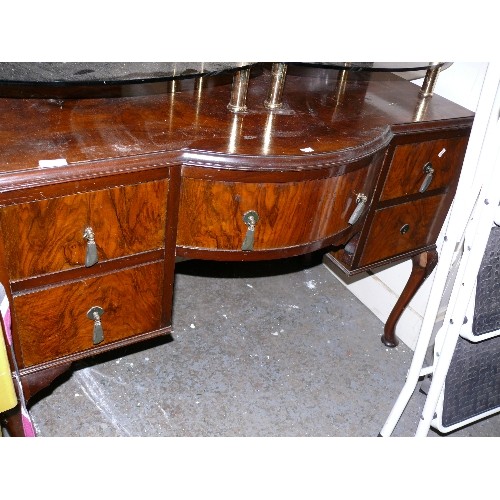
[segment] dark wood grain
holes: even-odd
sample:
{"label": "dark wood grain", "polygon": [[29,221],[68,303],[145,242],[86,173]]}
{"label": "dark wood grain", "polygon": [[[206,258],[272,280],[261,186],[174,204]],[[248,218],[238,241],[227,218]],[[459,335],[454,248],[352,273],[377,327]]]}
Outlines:
{"label": "dark wood grain", "polygon": [[[367,167],[345,175],[323,179],[298,182],[285,182],[290,176],[282,176],[282,182],[265,182],[266,178],[265,174],[260,174],[261,182],[230,182],[208,181],[200,179],[184,178],[182,183],[177,238],[177,245],[183,247],[241,251],[247,228],[242,217],[248,210],[255,210],[259,215],[259,220],[255,227],[255,251],[303,245],[330,237],[348,228],[348,220],[355,208],[357,194],[365,191],[369,198],[373,189],[373,174]],[[372,168],[378,168],[376,162]]]}
{"label": "dark wood grain", "polygon": [[17,331],[21,346],[21,367],[37,364],[73,353],[93,349],[93,322],[87,318],[87,311],[94,306],[101,306],[105,311],[102,320],[105,344],[148,331],[160,329],[163,273],[162,263],[155,263],[101,276],[21,295],[14,298],[14,307]]}
{"label": "dark wood grain", "polygon": [[[254,260],[287,257],[340,244],[340,266],[349,273],[432,250],[454,194],[474,113],[437,95],[422,103],[417,86],[390,73],[350,73],[340,92],[337,70],[290,67],[284,88],[282,109],[271,112],[264,106],[272,77],[268,69],[252,70],[245,113],[233,114],[227,108],[231,93],[230,79],[210,80],[200,88],[179,85],[176,92],[153,91],[112,98],[0,98],[0,274],[12,306],[14,346],[27,394],[44,386],[77,359],[171,331],[175,256],[222,260]],[[397,319],[431,265],[419,261],[389,324],[389,342]],[[94,229],[100,262],[90,269],[83,267],[86,242],[81,238],[86,225]],[[95,347],[92,342],[93,323],[85,314],[93,305],[103,306],[104,342]],[[259,212],[253,251],[240,249],[247,230],[242,215],[250,209]],[[419,194],[423,164],[432,160],[436,173],[428,192]],[[367,195],[366,211],[354,225],[347,224],[359,193]],[[42,169],[39,160],[64,159],[67,165]],[[403,236],[399,229],[407,222],[411,229]]]}
{"label": "dark wood grain", "polygon": [[86,227],[91,227],[94,231],[99,261],[103,261],[163,247],[166,216],[166,207],[168,180],[159,181],[55,198],[31,203],[8,206],[0,210],[0,228],[4,236],[6,256],[11,279],[17,279],[35,276],[84,265],[87,243],[83,236]]}
{"label": "dark wood grain", "polygon": [[[446,214],[445,196],[434,196],[388,208],[377,210],[370,226],[370,231],[367,238],[359,264],[361,267],[376,263],[381,260],[407,252],[412,249],[427,246],[435,243],[442,223]],[[401,234],[401,228],[408,223],[409,229],[405,234]],[[443,218],[440,225],[436,218],[436,214]]]}
{"label": "dark wood grain", "polygon": [[449,186],[463,162],[468,137],[459,137],[451,139],[442,139],[410,144],[398,145],[395,150],[380,199],[382,201],[418,193],[426,175],[423,167],[430,161],[434,170],[433,180],[426,191],[431,191]]}
{"label": "dark wood grain", "polygon": [[[418,122],[414,115],[419,103],[418,87],[389,73],[351,74],[341,101],[334,94],[337,71],[324,72],[290,75],[285,82],[282,111],[271,113],[263,106],[272,76],[265,72],[251,79],[248,92],[248,112],[236,117],[227,108],[231,91],[230,83],[205,89],[200,93],[192,91],[111,99],[0,99],[2,150],[1,173],[23,170],[39,171],[38,160],[64,157],[68,163],[138,155],[158,151],[202,150],[242,156],[300,156],[307,158],[315,154],[337,152],[338,156],[349,156],[352,149],[368,143],[380,136],[387,127],[405,124],[413,129],[424,129],[437,120],[443,122],[462,119],[462,126],[470,126],[473,113],[435,94]],[[20,141],[19,137],[29,137],[29,141]]]}
{"label": "dark wood grain", "polygon": [[403,290],[389,316],[384,327],[384,333],[381,338],[382,342],[388,347],[395,347],[400,343],[395,334],[396,325],[400,318],[404,310],[421,286],[434,269],[438,262],[438,255],[437,250],[433,249],[412,257],[412,270],[409,278]]}

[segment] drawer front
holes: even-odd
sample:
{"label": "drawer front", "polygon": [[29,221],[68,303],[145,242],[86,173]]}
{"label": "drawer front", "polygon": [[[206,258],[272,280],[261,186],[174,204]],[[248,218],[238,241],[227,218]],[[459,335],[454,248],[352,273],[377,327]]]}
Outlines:
{"label": "drawer front", "polygon": [[416,201],[382,209],[376,211],[365,243],[359,264],[360,267],[367,265],[435,243],[446,214],[446,199],[445,195],[429,197]]}
{"label": "drawer front", "polygon": [[168,180],[164,179],[135,185],[127,185],[99,191],[89,192],[5,207],[0,210],[0,228],[4,238],[5,251],[11,280],[15,280],[81,266],[85,265],[86,252],[89,240],[84,238],[85,228],[91,228],[94,235],[98,261],[102,261],[160,248],[164,245]]}
{"label": "drawer front", "polygon": [[[24,367],[56,359],[63,356],[80,352],[139,334],[159,329],[161,316],[163,268],[162,263],[153,263],[101,276],[14,297],[14,311]],[[104,310],[101,318],[104,339],[98,344],[94,344],[94,320],[87,317],[88,311],[96,305]]]}
{"label": "drawer front", "polygon": [[393,199],[412,194],[419,193],[426,180],[430,182],[426,191],[447,187],[460,171],[466,149],[468,138],[464,137],[444,139],[396,146],[380,200]]}
{"label": "drawer front", "polygon": [[367,181],[368,167],[339,176],[295,182],[240,182],[218,181],[195,178],[184,178],[182,182],[177,235],[177,245],[183,247],[237,251],[242,250],[249,226],[245,224],[244,217],[247,212],[256,212],[259,216],[253,232],[253,250],[278,249],[302,245],[329,237],[348,227],[348,221],[356,206],[357,193],[365,192],[370,197],[371,183]]}

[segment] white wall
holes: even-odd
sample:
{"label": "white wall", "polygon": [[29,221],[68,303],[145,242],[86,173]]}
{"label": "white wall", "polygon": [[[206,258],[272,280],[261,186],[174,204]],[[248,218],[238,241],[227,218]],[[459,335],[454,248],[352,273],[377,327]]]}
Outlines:
{"label": "white wall", "polygon": [[[371,273],[364,273],[347,279],[340,271],[334,275],[384,323],[393,308],[407,281],[411,271],[411,261],[406,261],[399,264],[380,268]],[[435,88],[434,93],[451,100],[475,112],[476,110],[488,64],[479,62],[471,63],[456,62],[440,74]],[[396,334],[399,339],[410,348],[414,350],[422,322],[434,275],[434,272],[422,286],[403,313],[396,327]],[[421,85],[423,79],[414,81],[415,85]],[[441,240],[441,235],[438,241],[438,252]]]}

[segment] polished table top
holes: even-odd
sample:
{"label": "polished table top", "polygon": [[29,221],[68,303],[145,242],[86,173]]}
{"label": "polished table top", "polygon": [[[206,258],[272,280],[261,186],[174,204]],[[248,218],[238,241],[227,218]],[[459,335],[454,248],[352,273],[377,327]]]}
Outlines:
{"label": "polished table top", "polygon": [[[228,162],[237,157],[241,168],[245,168],[245,158],[260,168],[272,167],[274,156],[295,163],[318,164],[330,161],[347,161],[377,147],[385,140],[391,126],[403,123],[416,128],[424,128],[426,122],[462,118],[469,120],[474,113],[437,95],[422,108],[418,87],[390,73],[382,72],[353,72],[349,76],[345,93],[338,93],[336,86],[338,71],[328,68],[309,68],[305,66],[290,66],[287,75],[282,108],[271,113],[263,106],[269,86],[269,74],[266,68],[255,68],[250,79],[247,100],[248,112],[232,114],[226,107],[230,97],[232,76],[228,74],[212,78],[222,83],[197,89],[193,86],[184,91],[139,94],[135,96],[115,98],[61,99],[31,99],[9,98],[0,99],[2,151],[0,173],[38,169],[42,154],[66,160],[68,164],[86,161],[160,152],[170,152],[179,160],[205,157]],[[29,141],[19,141],[19,137],[29,137]]]}

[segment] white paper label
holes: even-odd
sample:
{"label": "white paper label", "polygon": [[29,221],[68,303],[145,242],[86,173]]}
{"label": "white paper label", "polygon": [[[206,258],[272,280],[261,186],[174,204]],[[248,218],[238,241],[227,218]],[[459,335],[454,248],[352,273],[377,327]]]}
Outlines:
{"label": "white paper label", "polygon": [[67,161],[64,159],[52,159],[48,160],[39,160],[39,165],[38,163],[39,168],[51,168],[63,166],[67,165]]}

